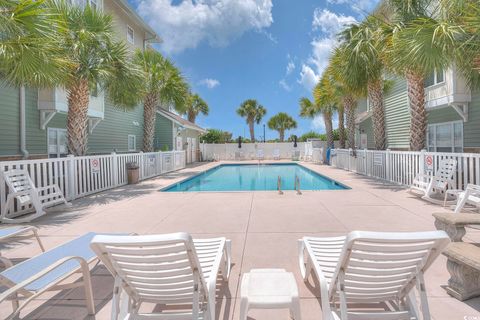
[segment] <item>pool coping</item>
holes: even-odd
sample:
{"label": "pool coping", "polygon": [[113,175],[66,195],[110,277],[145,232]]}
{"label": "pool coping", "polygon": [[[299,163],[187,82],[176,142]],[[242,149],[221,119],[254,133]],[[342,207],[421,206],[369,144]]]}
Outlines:
{"label": "pool coping", "polygon": [[[307,167],[300,162],[292,161],[287,161],[287,162],[279,160],[280,161],[272,162],[271,161],[258,163],[256,162],[219,162],[211,167],[205,170],[196,173],[191,176],[167,185],[168,186],[163,187],[158,190],[159,192],[182,193],[237,193],[260,192],[278,192],[278,190],[217,190],[195,191],[166,191],[176,185],[186,182],[195,178],[207,172],[215,169],[221,166],[249,165],[254,165],[258,164],[267,165],[297,165],[310,172],[321,177],[332,181],[336,184],[344,188],[345,189],[327,189],[313,190],[309,189],[301,190],[301,192],[315,192],[330,191],[351,190],[353,189],[349,186],[312,169]],[[282,190],[282,192],[296,192],[296,190]]]}

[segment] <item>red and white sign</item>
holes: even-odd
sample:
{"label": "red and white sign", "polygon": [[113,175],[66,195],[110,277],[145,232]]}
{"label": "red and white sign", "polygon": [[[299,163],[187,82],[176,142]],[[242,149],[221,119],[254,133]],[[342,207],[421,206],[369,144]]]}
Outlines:
{"label": "red and white sign", "polygon": [[90,163],[91,171],[92,174],[96,174],[100,173],[100,163],[99,158],[92,158],[94,159],[90,159]]}
{"label": "red and white sign", "polygon": [[428,154],[425,158],[425,164],[426,170],[431,171],[433,171],[433,156],[429,155]]}

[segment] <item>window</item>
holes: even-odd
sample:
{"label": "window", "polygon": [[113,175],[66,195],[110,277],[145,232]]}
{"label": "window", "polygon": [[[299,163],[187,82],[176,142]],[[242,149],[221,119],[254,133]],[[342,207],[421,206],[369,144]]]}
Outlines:
{"label": "window", "polygon": [[425,80],[425,88],[439,84],[444,82],[445,78],[445,73],[443,69],[438,69],[440,70],[436,70],[429,75]]}
{"label": "window", "polygon": [[127,25],[127,41],[132,44],[134,44],[134,31],[132,27],[131,29],[131,27]]}
{"label": "window", "polygon": [[68,154],[67,141],[67,130],[58,128],[48,128],[47,134],[48,148],[48,154],[49,158],[55,158],[64,157]]}
{"label": "window", "polygon": [[134,135],[128,135],[128,151],[136,151],[136,136]]}
{"label": "window", "polygon": [[428,144],[428,151],[437,152],[463,152],[463,121],[454,121],[456,122],[451,122],[434,124],[428,125],[428,134],[427,138]]}

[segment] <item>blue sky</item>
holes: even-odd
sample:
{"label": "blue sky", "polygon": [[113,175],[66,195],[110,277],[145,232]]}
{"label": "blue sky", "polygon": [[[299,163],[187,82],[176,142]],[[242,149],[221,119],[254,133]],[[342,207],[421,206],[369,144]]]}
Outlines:
{"label": "blue sky", "polygon": [[[197,123],[206,128],[215,128],[230,131],[235,136],[249,134],[246,122],[235,113],[242,100],[251,98],[256,99],[268,110],[265,118],[255,129],[257,138],[263,135],[263,123],[278,112],[286,112],[297,119],[298,128],[287,133],[300,135],[311,130],[324,132],[323,121],[319,116],[313,120],[303,119],[298,116],[299,109],[298,100],[304,96],[311,97],[311,89],[325,67],[331,48],[335,43],[334,36],[344,25],[360,20],[376,6],[378,0],[326,0],[320,1],[300,0],[145,0],[129,0],[137,11],[157,32],[164,41],[157,48],[176,63],[186,76],[194,92],[198,92],[210,105],[210,115],[198,117]],[[266,139],[278,138],[278,133],[269,130],[267,125]]]}

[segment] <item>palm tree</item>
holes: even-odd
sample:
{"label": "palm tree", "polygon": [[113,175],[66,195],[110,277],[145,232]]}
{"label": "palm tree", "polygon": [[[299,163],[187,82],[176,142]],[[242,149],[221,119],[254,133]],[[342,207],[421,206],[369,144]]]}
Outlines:
{"label": "palm tree", "polygon": [[194,94],[189,96],[188,102],[186,108],[186,112],[188,121],[195,123],[196,118],[200,113],[204,115],[208,115],[209,111],[209,107],[207,103],[197,94]]}
{"label": "palm tree", "polygon": [[425,92],[424,83],[427,76],[436,70],[442,70],[450,66],[455,59],[455,54],[459,54],[462,40],[466,39],[465,28],[451,20],[447,11],[443,10],[442,6],[438,5],[432,11],[431,0],[412,0],[408,1],[398,0],[388,0],[388,4],[391,15],[384,28],[387,46],[386,55],[387,67],[397,73],[406,77],[411,119],[410,130],[410,149],[416,151],[422,150],[425,146],[427,127],[427,113],[425,107]]}
{"label": "palm tree", "polygon": [[168,59],[164,57],[158,52],[152,49],[148,49],[144,51],[139,50],[135,53],[134,62],[143,72],[139,93],[144,106],[144,125],[143,152],[150,152],[154,151],[154,141],[156,117],[156,109],[158,105],[165,108],[172,105],[179,113],[185,113],[185,106],[187,101],[189,88],[179,69]]}
{"label": "palm tree", "polygon": [[258,125],[267,112],[266,109],[255,100],[253,99],[248,99],[241,104],[237,110],[238,115],[245,118],[247,123],[249,126],[251,141],[255,143],[254,124],[257,123]]}
{"label": "palm tree", "polygon": [[286,113],[282,112],[280,112],[269,119],[268,123],[268,127],[273,130],[275,130],[279,132],[279,136],[280,142],[284,142],[285,131],[297,128],[297,123],[291,116]]}
{"label": "palm tree", "polygon": [[126,106],[132,106],[133,101],[129,99],[122,100],[127,94],[117,94],[122,90],[115,90],[115,85],[124,88],[128,88],[129,78],[134,79],[137,73],[129,62],[129,52],[125,43],[115,40],[112,17],[89,6],[81,7],[69,5],[63,2],[54,2],[51,9],[53,14],[59,16],[60,22],[57,26],[59,33],[57,43],[60,58],[66,62],[61,81],[66,90],[68,107],[67,122],[67,142],[69,150],[72,154],[79,156],[85,155],[87,151],[88,133],[88,119],[89,97],[92,92],[98,90],[105,90],[107,94],[113,93],[110,97],[115,104],[122,104]]}
{"label": "palm tree", "polygon": [[370,16],[363,23],[352,25],[341,33],[342,42],[345,47],[345,54],[344,54],[346,66],[345,73],[347,72],[346,81],[352,81],[355,83],[363,83],[367,84],[368,100],[372,112],[375,149],[384,150],[386,146],[385,114],[383,97],[384,85],[383,78],[384,66],[382,58],[384,53],[385,43],[384,35],[379,25],[379,20],[374,17]]}
{"label": "palm tree", "polygon": [[61,59],[58,59],[58,48],[55,44],[58,30],[51,25],[57,25],[59,21],[57,16],[49,11],[48,4],[45,0],[0,0],[0,75],[7,84],[14,86],[50,86],[59,82],[59,70],[63,65]]}
{"label": "palm tree", "polygon": [[327,75],[335,85],[335,94],[337,97],[341,97],[341,104],[342,104],[346,114],[347,128],[347,135],[348,147],[352,149],[355,155],[355,124],[357,101],[359,97],[364,96],[365,87],[362,83],[351,81],[349,72],[347,69],[347,65],[346,61],[348,53],[344,44],[342,44],[335,48],[329,62],[329,65],[325,71]]}
{"label": "palm tree", "polygon": [[336,108],[338,119],[338,132],[340,148],[345,149],[346,145],[346,140],[345,119],[345,113],[343,104],[339,103]]}

